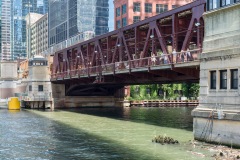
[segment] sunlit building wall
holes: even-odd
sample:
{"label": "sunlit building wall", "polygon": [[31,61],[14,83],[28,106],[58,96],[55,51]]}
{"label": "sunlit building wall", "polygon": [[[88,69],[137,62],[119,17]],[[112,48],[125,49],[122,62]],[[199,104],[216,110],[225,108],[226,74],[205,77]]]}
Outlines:
{"label": "sunlit building wall", "polygon": [[[48,49],[48,14],[42,15],[43,14],[31,13],[26,16],[27,28],[27,56],[28,58],[32,58],[34,55],[38,55],[42,53],[44,51]],[[29,23],[30,21],[30,25]]]}
{"label": "sunlit building wall", "polygon": [[173,9],[191,2],[195,0],[166,0],[162,1],[158,0],[140,0],[142,1],[136,0],[114,0],[114,25],[115,29],[116,29],[132,24],[145,19],[167,11]]}

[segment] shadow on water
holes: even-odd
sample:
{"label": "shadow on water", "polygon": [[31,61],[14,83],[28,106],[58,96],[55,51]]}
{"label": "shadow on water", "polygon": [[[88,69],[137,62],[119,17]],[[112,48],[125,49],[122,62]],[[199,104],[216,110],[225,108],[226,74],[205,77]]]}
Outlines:
{"label": "shadow on water", "polygon": [[136,153],[136,151],[126,147],[122,145],[99,136],[93,135],[87,132],[82,131],[82,130],[71,128],[68,126],[64,124],[60,124],[56,122],[56,126],[55,124],[53,127],[55,131],[55,134],[53,135],[60,143],[53,148],[48,150],[53,153],[52,158],[53,160],[58,159],[64,159],[62,160],[71,159],[90,159],[94,160],[99,159],[100,160],[109,159],[113,160],[126,159],[130,159],[134,160],[134,159],[138,160],[143,159],[152,159],[152,158],[149,154],[149,156],[142,157],[141,153]]}
{"label": "shadow on water", "polygon": [[133,160],[135,159],[139,160],[144,159],[155,159],[150,155],[143,155],[135,150],[132,150],[126,146],[120,144],[100,136],[97,136],[88,132],[78,129],[73,128],[68,125],[60,123],[57,121],[51,120],[41,116],[33,114],[23,110],[22,112],[11,114],[13,113],[2,115],[1,111],[0,113],[2,120],[4,120],[0,126],[1,127],[0,150],[0,157],[7,160],[16,159],[26,159],[30,160],[35,159],[41,160],[45,159],[60,160],[73,159],[82,160],[95,160],[99,159],[103,160],[106,159],[117,160],[121,159],[125,160],[129,159]]}
{"label": "shadow on water", "polygon": [[97,116],[104,117],[121,120],[131,121],[133,122],[149,124],[158,126],[167,127],[173,128],[184,129],[188,131],[192,131],[193,129],[193,119],[191,115],[191,111],[195,108],[193,107],[160,107],[126,107],[125,108],[119,107],[102,107],[98,108],[94,107],[83,107],[79,108],[61,109],[62,110],[71,112],[84,114]]}

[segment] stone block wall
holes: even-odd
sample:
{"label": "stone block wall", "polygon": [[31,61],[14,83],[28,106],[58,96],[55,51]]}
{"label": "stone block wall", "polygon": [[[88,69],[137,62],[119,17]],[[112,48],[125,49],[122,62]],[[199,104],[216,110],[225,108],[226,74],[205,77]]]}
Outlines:
{"label": "stone block wall", "polygon": [[[240,120],[240,58],[240,3],[210,11],[204,14],[205,29],[203,47],[203,52],[200,59],[200,87],[199,106],[191,112],[194,119],[193,125],[194,133],[194,138],[205,141],[236,146],[240,146],[240,134],[239,132]],[[231,87],[232,79],[232,70],[237,70],[237,77],[238,87]],[[220,76],[222,71],[226,71],[226,89],[222,89],[225,87],[220,87],[221,80]],[[211,87],[211,71],[216,72],[216,88]],[[206,131],[206,126],[209,126],[208,131]]]}
{"label": "stone block wall", "polygon": [[[230,71],[233,69],[237,69],[239,74],[240,62],[240,4],[236,4],[225,8],[222,8],[205,13],[204,17],[205,25],[205,35],[203,45],[203,52],[201,56],[200,71],[200,107],[207,108],[216,108],[216,104],[221,104],[222,107],[228,109],[240,109],[240,89],[231,89],[231,75]],[[227,70],[227,89],[220,89],[220,70]],[[216,71],[217,78],[216,79],[216,89],[210,89],[210,71]]]}

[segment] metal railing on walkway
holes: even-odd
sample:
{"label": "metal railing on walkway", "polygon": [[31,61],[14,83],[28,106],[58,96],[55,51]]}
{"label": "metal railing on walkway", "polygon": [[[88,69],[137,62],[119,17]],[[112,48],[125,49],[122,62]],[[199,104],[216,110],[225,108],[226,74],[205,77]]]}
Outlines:
{"label": "metal railing on walkway", "polygon": [[134,70],[144,69],[149,70],[147,69],[156,67],[154,68],[165,66],[170,66],[170,65],[174,67],[174,65],[179,64],[189,63],[195,61],[199,61],[199,54],[201,53],[201,49],[197,49],[195,50],[191,50],[179,52],[174,52],[170,54],[163,54],[155,56],[156,55],[151,55],[151,57],[141,58],[128,61],[124,61],[118,62],[102,65],[94,66],[89,66],[91,65],[78,67],[75,66],[76,62],[72,61],[71,63],[73,64],[71,68],[78,68],[52,74],[51,75],[51,79],[61,79],[74,77],[78,76],[79,77],[93,76],[110,74],[114,74],[124,72],[134,72]]}

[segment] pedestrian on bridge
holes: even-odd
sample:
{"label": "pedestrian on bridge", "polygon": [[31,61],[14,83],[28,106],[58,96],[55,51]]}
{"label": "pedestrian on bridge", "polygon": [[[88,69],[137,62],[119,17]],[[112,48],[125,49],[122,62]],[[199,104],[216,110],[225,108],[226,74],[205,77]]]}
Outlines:
{"label": "pedestrian on bridge", "polygon": [[181,50],[180,57],[182,62],[185,62],[186,58],[185,51],[183,50]]}
{"label": "pedestrian on bridge", "polygon": [[176,58],[177,54],[176,56],[177,52],[176,54],[176,49],[174,49],[172,53],[173,63],[176,63]]}
{"label": "pedestrian on bridge", "polygon": [[152,65],[154,65],[155,67],[156,63],[156,57],[154,53],[152,53],[151,59]]}
{"label": "pedestrian on bridge", "polygon": [[192,56],[191,52],[190,52],[188,47],[186,54],[187,58],[187,61],[191,61],[193,59]]}

